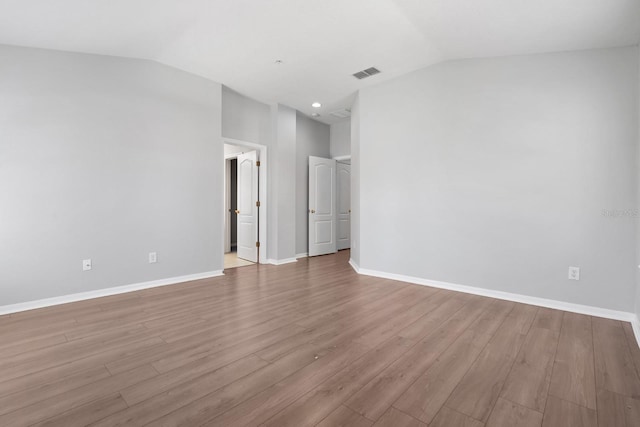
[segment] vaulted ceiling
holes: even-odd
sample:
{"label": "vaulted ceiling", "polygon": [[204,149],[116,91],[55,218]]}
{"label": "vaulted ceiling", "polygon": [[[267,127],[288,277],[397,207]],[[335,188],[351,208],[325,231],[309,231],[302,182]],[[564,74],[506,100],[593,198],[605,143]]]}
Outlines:
{"label": "vaulted ceiling", "polygon": [[[632,45],[640,41],[640,0],[0,0],[0,43],[5,44],[149,59],[212,79],[266,103],[281,102],[308,114],[315,111],[310,104],[315,101],[323,103],[320,120],[331,122],[329,112],[348,106],[356,90],[447,59],[498,56]],[[364,80],[354,79],[353,73],[372,66],[379,68],[383,73]]]}

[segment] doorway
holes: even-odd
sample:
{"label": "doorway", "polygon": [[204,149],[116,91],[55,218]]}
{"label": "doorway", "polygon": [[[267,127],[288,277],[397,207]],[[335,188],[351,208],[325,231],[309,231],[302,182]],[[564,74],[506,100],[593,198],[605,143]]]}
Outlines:
{"label": "doorway", "polygon": [[337,188],[336,192],[337,194],[337,250],[341,250],[350,249],[351,207],[351,170],[350,159],[337,161],[336,167],[337,179],[336,178]]}
{"label": "doorway", "polygon": [[350,222],[351,210],[350,206],[351,170],[350,159],[339,160],[310,156],[309,160],[308,203],[308,252],[309,256],[325,255],[341,250],[350,249]]}
{"label": "doorway", "polygon": [[266,181],[266,147],[242,141],[224,139],[224,225],[224,251],[223,265],[225,269],[246,266],[265,262],[267,256],[259,249],[266,246]]}

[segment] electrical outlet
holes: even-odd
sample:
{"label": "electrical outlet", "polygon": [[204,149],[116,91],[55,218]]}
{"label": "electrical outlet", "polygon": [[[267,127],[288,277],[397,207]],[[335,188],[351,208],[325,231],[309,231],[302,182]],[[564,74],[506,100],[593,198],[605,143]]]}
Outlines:
{"label": "electrical outlet", "polygon": [[151,252],[150,254],[149,252],[148,259],[149,263],[156,263],[157,261],[157,253],[155,252]]}
{"label": "electrical outlet", "polygon": [[568,275],[568,279],[571,280],[579,280],[580,274],[580,268],[578,267],[569,267]]}
{"label": "electrical outlet", "polygon": [[92,260],[90,259],[86,259],[82,261],[82,270],[84,271],[88,271],[92,269]]}

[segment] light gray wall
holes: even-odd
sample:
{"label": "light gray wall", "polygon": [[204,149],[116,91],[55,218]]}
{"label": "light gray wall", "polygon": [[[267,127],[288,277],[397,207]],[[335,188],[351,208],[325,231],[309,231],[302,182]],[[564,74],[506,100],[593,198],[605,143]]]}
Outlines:
{"label": "light gray wall", "polygon": [[[636,271],[636,219],[628,216],[606,217],[602,211],[634,209],[637,205],[638,47],[448,62],[360,91],[359,103],[360,153],[360,266],[364,268],[623,311],[634,311]],[[568,266],[581,267],[581,281],[567,281]],[[405,220],[397,221],[399,208]]]}
{"label": "light gray wall", "polygon": [[296,181],[296,110],[283,105],[278,104],[271,107],[272,133],[272,145],[269,149],[269,186],[271,203],[269,210],[269,227],[268,231],[269,247],[269,259],[282,261],[291,259],[295,257],[296,235],[295,215]]}
{"label": "light gray wall", "polygon": [[[223,150],[220,141],[221,89],[219,84],[171,68],[147,61],[4,46],[0,46],[0,305],[4,305],[158,279],[222,269],[222,238]],[[83,273],[80,262],[87,257],[93,259],[93,270]],[[148,254],[157,251],[158,264],[148,264]]]}
{"label": "light gray wall", "polygon": [[358,93],[352,106],[350,147],[351,157],[351,228],[350,237],[351,241],[350,258],[358,267],[360,264],[360,241],[361,195],[361,188],[360,179],[361,173],[360,126],[360,96]]}
{"label": "light gray wall", "polygon": [[271,145],[271,114],[269,106],[234,91],[226,86],[222,86],[222,136],[228,138],[261,144],[267,146]]}
{"label": "light gray wall", "polygon": [[321,123],[309,118],[303,114],[298,112],[296,126],[297,141],[296,146],[296,222],[296,254],[308,253],[308,163],[309,156],[314,156],[330,158],[330,128],[328,124]]}
{"label": "light gray wall", "polygon": [[347,156],[351,154],[351,119],[346,119],[337,123],[331,124],[330,129],[330,154],[331,158],[334,158],[343,156]]}
{"label": "light gray wall", "polygon": [[[638,94],[638,147],[636,184],[638,188],[638,195],[636,209],[637,207],[636,225],[637,229],[636,263],[639,269],[636,269],[636,291],[635,314],[640,320],[640,71],[638,74],[638,87],[637,85]],[[637,50],[639,65],[640,70],[640,45]]]}

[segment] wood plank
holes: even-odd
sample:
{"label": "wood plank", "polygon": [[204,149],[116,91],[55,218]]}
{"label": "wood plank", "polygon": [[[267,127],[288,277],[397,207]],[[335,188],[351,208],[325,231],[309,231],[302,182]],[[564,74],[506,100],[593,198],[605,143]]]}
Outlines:
{"label": "wood plank", "polygon": [[598,389],[597,394],[597,417],[599,426],[615,427],[629,427],[640,424],[631,424],[627,426],[627,418],[625,413],[627,412],[625,397],[616,393],[603,389]]}
{"label": "wood plank", "polygon": [[466,304],[474,298],[468,295],[464,296],[449,292],[440,295],[437,300],[435,296],[431,301],[437,303],[437,307],[424,315],[411,324],[401,330],[398,335],[414,340],[420,340],[424,338]]}
{"label": "wood plank", "polygon": [[510,312],[514,308],[514,304],[504,301],[499,301],[494,304],[491,309],[486,311],[447,349],[430,368],[413,383],[394,403],[395,407],[429,425],[452,392],[471,366]]}
{"label": "wood plank", "polygon": [[11,412],[53,397],[59,394],[73,390],[111,376],[108,371],[104,366],[100,366],[75,373],[60,378],[55,381],[34,386],[29,388],[21,389],[13,393],[8,394],[0,398],[0,414],[6,414]]}
{"label": "wood plank", "polygon": [[134,370],[115,376],[108,377],[68,392],[62,393],[37,403],[29,405],[15,411],[0,416],[0,425],[12,426],[13,425],[30,425],[51,418],[51,412],[64,413],[80,406],[94,401],[106,395],[110,395],[115,393],[119,390],[133,384],[141,382],[158,374],[151,366],[144,366]]}
{"label": "wood plank", "polygon": [[496,403],[490,416],[486,424],[486,427],[501,427],[505,426],[514,427],[539,427],[542,425],[543,417],[543,413],[531,409],[514,403],[503,398],[499,398]]}
{"label": "wood plank", "polygon": [[[145,425],[153,422],[158,418],[184,406],[201,397],[232,383],[250,373],[265,367],[267,363],[252,355],[200,377],[188,383],[181,383],[168,390],[158,393],[153,389],[149,389],[148,393],[151,397],[133,404],[128,408],[103,419],[95,426],[118,426]],[[144,387],[154,387],[148,382],[141,382],[140,385]]]}
{"label": "wood plank", "polygon": [[[32,369],[17,372],[11,371],[9,375],[11,379],[0,382],[0,396],[2,396],[13,393],[17,391],[58,380],[60,377],[72,375],[78,372],[105,365],[105,361],[121,358],[125,358],[140,351],[156,348],[165,344],[160,338],[153,338],[153,339],[130,343],[126,346],[120,346],[113,348],[105,348],[103,352],[94,354],[93,356],[75,360],[74,355],[70,355],[70,360],[61,359],[53,361],[43,356],[40,367],[36,362],[40,359],[33,360]],[[4,366],[0,366],[0,371],[4,371]],[[38,367],[42,368],[37,371]]]}
{"label": "wood plank", "polygon": [[207,420],[207,425],[216,426],[241,426],[261,424],[295,401],[301,395],[306,393],[365,354],[369,349],[361,344],[352,342],[341,348],[337,348],[317,363],[306,367],[300,370],[257,395],[212,420]]}
{"label": "wood plank", "polygon": [[[559,333],[550,329],[540,328],[532,328],[527,336],[526,340],[506,380],[501,393],[502,397],[536,411],[543,412],[546,401],[553,368]],[[524,383],[528,387],[522,387]]]}
{"label": "wood plank", "polygon": [[537,312],[536,317],[532,325],[532,328],[541,328],[550,330],[559,333],[561,329],[563,317],[563,311],[544,307],[540,307]]}
{"label": "wood plank", "polygon": [[42,422],[34,424],[34,426],[45,427],[58,427],[81,426],[86,426],[104,418],[109,415],[127,408],[127,404],[119,394],[113,394],[78,407]]}
{"label": "wood plank", "polygon": [[347,398],[370,380],[383,369],[411,348],[416,342],[403,337],[395,337],[383,344],[378,348],[372,350],[364,356],[288,406],[265,423],[266,426],[276,426],[280,427],[289,426],[295,427],[307,425],[311,426],[315,425],[341,405]]}
{"label": "wood plank", "polygon": [[450,408],[479,420],[485,422],[498,398],[505,380],[523,343],[536,314],[537,308],[530,306],[518,304],[509,315],[466,374],[458,384],[446,403]]}
{"label": "wood plank", "polygon": [[640,398],[640,380],[634,364],[629,346],[620,321],[592,317],[594,346],[596,387],[632,397]]}
{"label": "wood plank", "polygon": [[616,427],[631,427],[640,426],[640,400],[625,396],[603,389],[598,389],[597,396],[597,415],[599,426]]}
{"label": "wood plank", "polygon": [[342,404],[321,422],[316,426],[321,427],[368,427],[372,426],[373,422],[363,417],[359,414]]}
{"label": "wood plank", "polygon": [[[130,407],[171,389],[175,389],[184,383],[191,382],[188,386],[191,390],[195,389],[195,383],[205,380],[209,391],[215,390],[212,384],[226,385],[218,378],[230,369],[234,370],[234,374],[241,373],[241,377],[269,364],[256,356],[250,355],[240,359],[234,354],[231,358],[218,357],[201,359],[171,371],[159,375],[121,390],[120,393]],[[210,375],[214,377],[214,381],[209,380]]]}
{"label": "wood plank", "polygon": [[458,311],[431,334],[379,374],[348,400],[346,405],[367,418],[376,421],[411,384],[435,362],[437,357],[449,347],[465,330],[468,326],[474,322],[491,303],[489,300],[476,300]]}
{"label": "wood plank", "polygon": [[374,425],[374,427],[427,427],[427,424],[423,423],[416,419],[406,414],[395,408],[390,407],[380,418]]}
{"label": "wood plank", "polygon": [[290,324],[282,327],[264,332],[264,328],[256,327],[256,329],[247,330],[234,336],[210,341],[197,338],[171,344],[166,344],[160,348],[154,348],[147,351],[139,352],[128,357],[116,359],[106,364],[111,373],[119,373],[141,365],[150,363],[162,374],[206,357],[215,357],[219,352],[224,352],[228,360],[238,359],[250,353],[260,350],[263,346],[278,342],[303,330],[297,325]]}
{"label": "wood plank", "polygon": [[558,344],[549,390],[549,394],[570,402],[595,410],[596,404],[595,372],[593,358],[593,344],[591,326],[591,317],[583,315],[565,312]]}
{"label": "wood plank", "polygon": [[482,427],[485,425],[479,421],[444,406],[440,410],[435,418],[429,425],[429,427]]}
{"label": "wood plank", "polygon": [[568,427],[572,426],[587,427],[598,427],[596,411],[588,408],[586,408],[553,396],[549,396],[546,407],[543,419],[542,427]]}
{"label": "wood plank", "polygon": [[67,340],[65,334],[59,334],[57,335],[51,335],[43,337],[38,337],[17,342],[4,342],[5,345],[0,348],[0,360],[7,359],[12,356],[23,354],[53,346],[59,344],[65,343]]}
{"label": "wood plank", "polygon": [[331,356],[335,359],[335,354],[317,346],[309,344],[300,348],[275,362],[260,369],[220,389],[200,397],[194,396],[189,403],[168,414],[160,413],[154,423],[158,425],[178,425],[183,424],[199,425],[224,413],[276,384],[285,378],[308,366],[315,368],[316,364],[326,365],[324,358]]}

